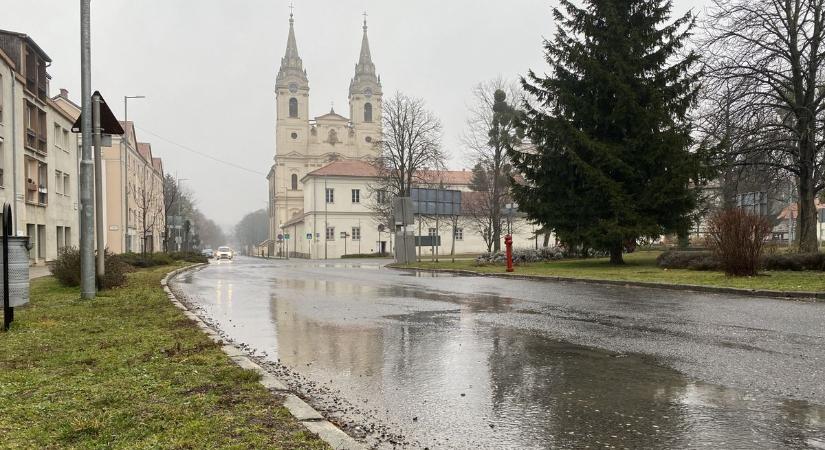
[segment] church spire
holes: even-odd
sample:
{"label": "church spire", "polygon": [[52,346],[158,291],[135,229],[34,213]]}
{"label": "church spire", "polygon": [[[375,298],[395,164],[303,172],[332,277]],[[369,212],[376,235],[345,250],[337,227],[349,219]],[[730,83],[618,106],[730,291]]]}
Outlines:
{"label": "church spire", "polygon": [[278,83],[285,82],[288,77],[293,76],[299,81],[307,82],[306,74],[303,68],[302,60],[298,54],[297,43],[295,36],[294,25],[294,16],[292,10],[293,6],[290,6],[289,26],[289,30],[285,54],[281,62],[281,66],[278,75]]}
{"label": "church spire", "polygon": [[368,29],[367,25],[366,12],[364,13],[363,34],[359,60],[356,66],[356,75],[370,75],[375,76],[375,67],[372,61],[367,31]]}
{"label": "church spire", "polygon": [[373,90],[380,89],[380,80],[377,76],[375,66],[372,60],[368,36],[367,15],[365,11],[363,26],[363,34],[360,53],[358,62],[355,67],[355,76],[352,80],[350,90],[352,94],[360,85],[374,86]]}

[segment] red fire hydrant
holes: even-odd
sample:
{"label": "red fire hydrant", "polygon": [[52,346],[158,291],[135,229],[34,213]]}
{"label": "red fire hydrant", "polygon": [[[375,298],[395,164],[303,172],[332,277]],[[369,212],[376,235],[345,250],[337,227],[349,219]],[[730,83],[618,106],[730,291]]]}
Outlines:
{"label": "red fire hydrant", "polygon": [[513,272],[514,270],[513,266],[512,249],[513,239],[512,241],[512,236],[508,234],[505,237],[506,257],[507,263],[507,267],[506,272]]}

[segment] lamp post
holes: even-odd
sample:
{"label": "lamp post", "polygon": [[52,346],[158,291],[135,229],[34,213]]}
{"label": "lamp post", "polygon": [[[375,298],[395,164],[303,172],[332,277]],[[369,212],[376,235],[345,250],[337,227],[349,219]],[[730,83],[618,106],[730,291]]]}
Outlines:
{"label": "lamp post", "polygon": [[82,122],[81,126],[82,138],[82,143],[80,169],[80,203],[81,215],[80,219],[81,295],[82,299],[93,299],[96,295],[94,249],[94,233],[95,221],[94,216],[93,189],[92,134],[91,69],[91,36],[90,13],[90,0],[80,0],[81,36],[81,84]]}
{"label": "lamp post", "polygon": [[181,181],[189,181],[189,179],[181,178],[177,178],[177,197],[178,215],[177,234],[177,238],[176,242],[178,251],[181,251],[182,247],[182,223],[183,225],[182,216],[182,211],[181,207],[182,201]]}

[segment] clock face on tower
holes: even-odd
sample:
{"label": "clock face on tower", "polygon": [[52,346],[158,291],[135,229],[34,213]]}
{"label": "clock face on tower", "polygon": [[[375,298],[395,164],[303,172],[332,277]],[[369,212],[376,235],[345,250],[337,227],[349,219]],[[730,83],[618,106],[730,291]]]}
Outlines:
{"label": "clock face on tower", "polygon": [[298,91],[298,85],[295,83],[290,83],[288,87],[289,91],[294,94],[295,93]]}
{"label": "clock face on tower", "polygon": [[363,92],[366,98],[371,98],[373,94],[373,92],[371,88],[365,88]]}

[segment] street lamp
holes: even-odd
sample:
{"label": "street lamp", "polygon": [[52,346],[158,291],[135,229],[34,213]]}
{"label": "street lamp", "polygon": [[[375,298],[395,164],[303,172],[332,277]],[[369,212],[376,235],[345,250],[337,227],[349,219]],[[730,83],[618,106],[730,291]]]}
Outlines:
{"label": "street lamp", "polygon": [[182,226],[183,222],[182,220],[181,203],[182,196],[181,185],[181,181],[189,181],[189,179],[181,178],[177,178],[177,193],[178,219],[177,230],[178,228],[177,239],[177,250],[180,251],[182,250]]}
{"label": "street lamp", "polygon": [[128,100],[131,99],[144,99],[147,97],[142,95],[138,95],[136,96],[124,96],[124,121],[128,121]]}

